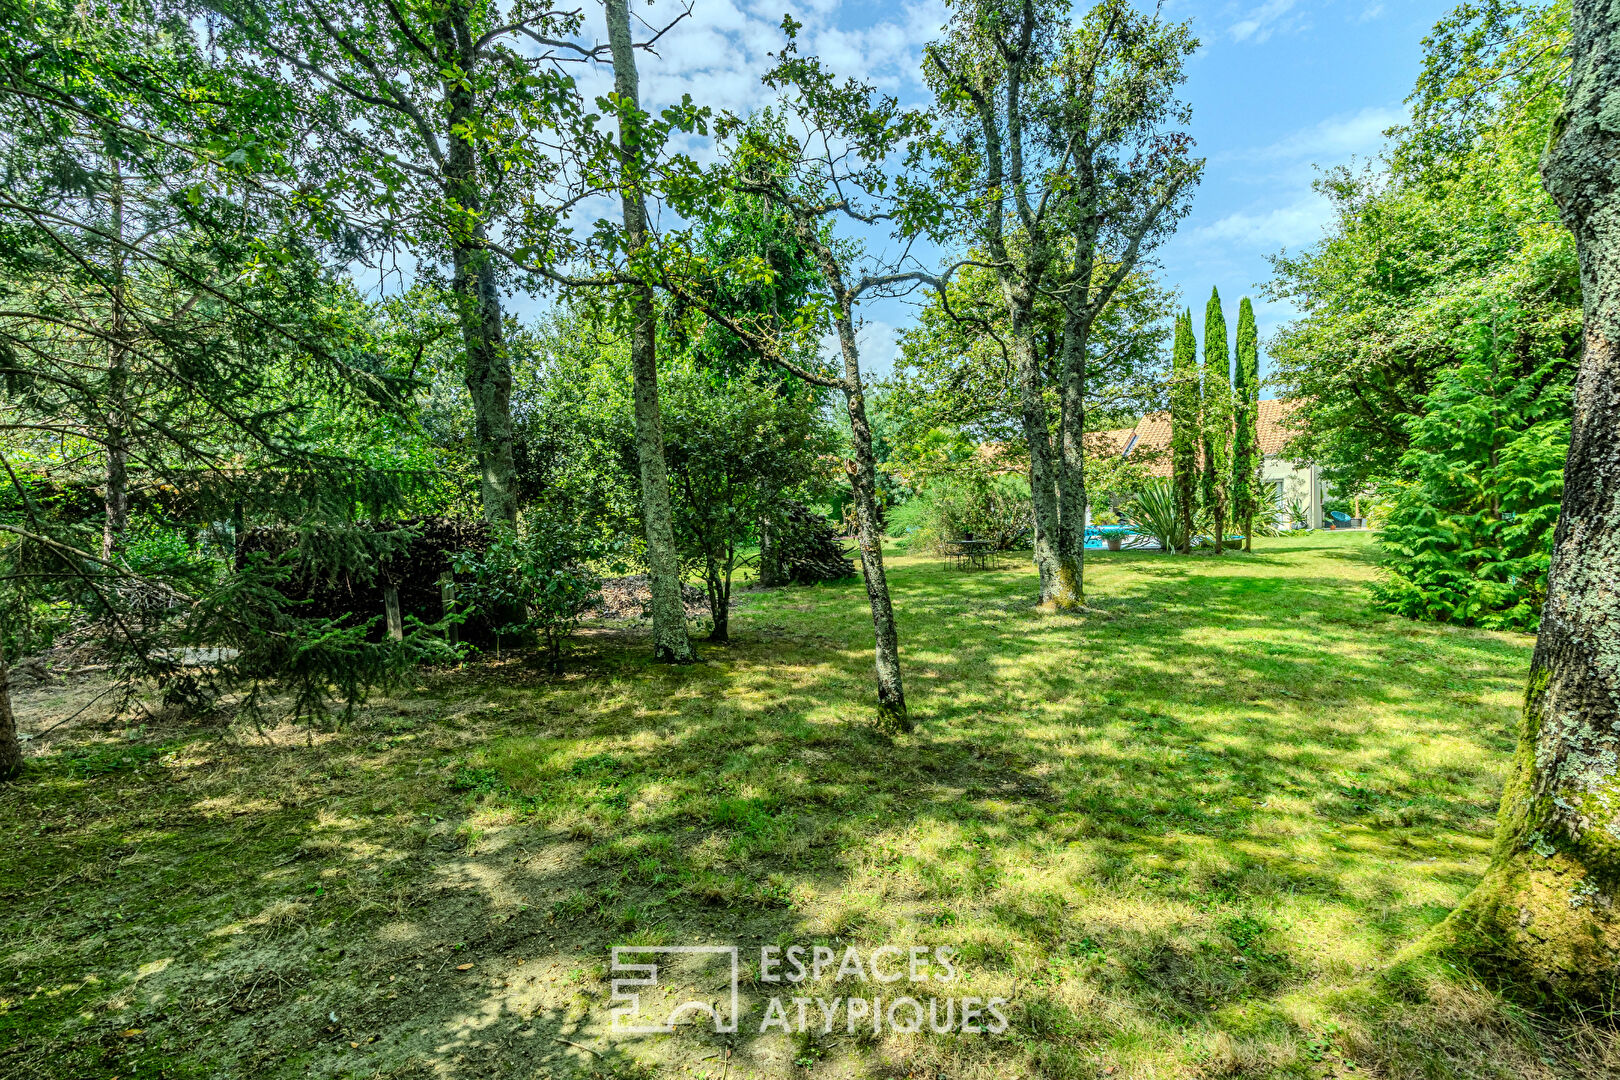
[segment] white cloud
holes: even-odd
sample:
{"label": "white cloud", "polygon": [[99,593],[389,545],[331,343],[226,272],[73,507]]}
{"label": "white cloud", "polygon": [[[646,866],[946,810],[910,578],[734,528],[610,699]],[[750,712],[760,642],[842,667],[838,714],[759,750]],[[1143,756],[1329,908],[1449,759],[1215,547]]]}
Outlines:
{"label": "white cloud", "polygon": [[1363,23],[1369,22],[1381,16],[1385,10],[1385,4],[1378,2],[1374,2],[1366,5],[1359,17],[1357,21]]}
{"label": "white cloud", "polygon": [[1385,130],[1406,120],[1407,114],[1404,108],[1393,106],[1368,106],[1353,114],[1329,117],[1310,127],[1299,130],[1270,145],[1240,156],[1250,156],[1262,160],[1297,160],[1308,159],[1313,163],[1325,163],[1329,159],[1341,159],[1353,156],[1369,156],[1382,147]]}
{"label": "white cloud", "polygon": [[1274,33],[1297,28],[1303,21],[1304,13],[1292,14],[1296,5],[1296,0],[1265,0],[1267,1],[1249,10],[1241,19],[1230,26],[1228,31],[1233,40],[1240,42],[1250,41],[1257,44],[1267,41]]}
{"label": "white cloud", "polygon": [[1195,231],[1196,239],[1208,242],[1229,242],[1256,248],[1298,247],[1318,240],[1332,215],[1331,208],[1325,199],[1312,193],[1287,205],[1268,210],[1235,212]]}
{"label": "white cloud", "polygon": [[1269,191],[1265,202],[1230,213],[1193,231],[1192,239],[1203,244],[1248,246],[1258,248],[1298,247],[1318,240],[1333,214],[1330,204],[1311,187],[1321,169],[1375,156],[1384,144],[1384,130],[1405,120],[1405,110],[1397,106],[1368,106],[1356,112],[1329,117],[1267,145],[1218,155],[1215,162],[1223,171]]}

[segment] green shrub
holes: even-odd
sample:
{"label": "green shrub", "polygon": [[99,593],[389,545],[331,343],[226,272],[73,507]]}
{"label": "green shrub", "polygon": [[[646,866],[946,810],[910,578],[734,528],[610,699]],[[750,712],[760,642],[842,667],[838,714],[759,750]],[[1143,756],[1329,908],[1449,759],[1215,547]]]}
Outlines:
{"label": "green shrub", "polygon": [[1165,552],[1179,550],[1185,538],[1185,532],[1177,510],[1173,486],[1170,480],[1162,478],[1152,478],[1143,482],[1126,511],[1125,518],[1137,532],[1153,538]]}
{"label": "green shrub", "polygon": [[891,527],[902,539],[908,551],[941,553],[953,542],[971,537],[995,541],[1000,549],[1012,548],[1033,528],[1033,506],[1027,484],[1018,476],[993,474],[987,470],[973,468],[931,478],[918,496],[891,512]]}
{"label": "green shrub", "polygon": [[587,567],[601,553],[588,533],[564,520],[539,513],[526,514],[518,528],[499,528],[485,553],[463,553],[454,560],[457,573],[472,573],[475,581],[461,590],[461,596],[488,617],[497,635],[538,640],[553,670],[559,665],[562,644],[596,600],[601,579]]}
{"label": "green shrub", "polygon": [[1570,391],[1565,360],[1560,357],[1523,374],[1502,361],[1487,334],[1472,355],[1456,368],[1441,373],[1421,412],[1408,423],[1411,445],[1402,462],[1416,478],[1398,488],[1377,540],[1384,553],[1383,580],[1374,587],[1378,608],[1410,618],[1500,628],[1534,629],[1539,620],[1562,491],[1562,475],[1569,444]]}

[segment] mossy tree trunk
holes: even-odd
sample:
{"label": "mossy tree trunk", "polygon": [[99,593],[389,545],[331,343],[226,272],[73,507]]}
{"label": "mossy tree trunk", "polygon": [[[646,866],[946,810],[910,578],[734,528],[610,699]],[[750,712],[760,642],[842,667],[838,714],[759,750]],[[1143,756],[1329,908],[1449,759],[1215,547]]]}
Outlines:
{"label": "mossy tree trunk", "polygon": [[1057,470],[1044,391],[1045,377],[1035,343],[1034,289],[1025,282],[1008,279],[1003,288],[1009,313],[1009,334],[1019,386],[1021,423],[1030,457],[1029,477],[1034,522],[1033,557],[1039,576],[1039,600],[1043,606],[1057,608],[1073,607],[1078,601],[1071,592],[1076,581],[1064,579],[1058,546],[1060,519]]}
{"label": "mossy tree trunk", "polygon": [[[656,328],[652,286],[644,283],[633,287],[631,304],[633,323],[630,347],[633,387],[633,415],[642,494],[642,514],[646,539],[652,627],[656,660],[668,663],[692,663],[696,658],[686,627],[674,533],[658,393]],[[626,244],[632,261],[642,256],[649,243],[648,216],[641,189],[644,167],[640,150],[639,81],[630,28],[627,0],[605,0],[604,6],[613,61],[615,94],[629,111],[619,116],[621,192]]]}
{"label": "mossy tree trunk", "polygon": [[865,405],[851,297],[824,245],[820,247],[822,266],[836,292],[839,306],[835,318],[844,364],[842,387],[850,420],[854,457],[849,471],[858,527],[857,535],[865,584],[874,625],[874,652],[879,714],[885,721],[908,731],[912,728],[904,696],[898,646],[898,635],[882,554],[882,526],[877,504],[876,468],[872,434]]}
{"label": "mossy tree trunk", "polygon": [[[485,201],[480,172],[480,153],[472,140],[459,133],[478,128],[480,105],[467,79],[446,76],[444,85],[448,139],[443,168],[448,196],[460,213],[451,217],[449,238],[453,265],[452,288],[464,350],[463,377],[474,415],[474,440],[480,475],[480,493],[485,521],[498,525],[514,525],[517,517],[515,457],[510,406],[512,375],[503,326],[503,308],[483,216]],[[440,56],[453,58],[466,71],[478,64],[470,5],[460,2],[447,5],[432,25]]]}
{"label": "mossy tree trunk", "polygon": [[1548,588],[1522,719],[1519,746],[1502,804],[1492,865],[1483,881],[1443,927],[1442,945],[1515,989],[1580,1002],[1610,1002],[1620,976],[1620,932],[1615,901],[1620,897],[1620,354],[1620,120],[1612,103],[1620,98],[1620,9],[1608,2],[1576,0],[1573,15],[1572,67],[1566,102],[1542,165],[1543,179],[1577,241],[1583,291],[1584,351],[1576,382],[1572,434]]}
{"label": "mossy tree trunk", "polygon": [[22,754],[10,698],[9,673],[3,654],[0,654],[0,782],[7,782],[19,775],[22,769]]}

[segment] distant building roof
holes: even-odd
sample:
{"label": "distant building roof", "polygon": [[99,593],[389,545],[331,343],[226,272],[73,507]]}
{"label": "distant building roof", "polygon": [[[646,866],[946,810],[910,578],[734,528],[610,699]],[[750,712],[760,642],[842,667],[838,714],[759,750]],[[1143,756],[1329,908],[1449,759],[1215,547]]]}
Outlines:
{"label": "distant building roof", "polygon": [[[1118,441],[1121,454],[1127,456],[1144,450],[1157,452],[1157,456],[1149,468],[1150,475],[1166,477],[1171,475],[1170,451],[1172,438],[1172,426],[1169,412],[1156,412],[1145,415],[1133,429],[1119,429],[1098,434],[1108,437],[1110,445]],[[1282,452],[1293,431],[1287,422],[1299,403],[1295,399],[1272,399],[1259,402],[1257,424],[1260,450],[1265,457],[1275,457]],[[1123,431],[1125,439],[1117,438]]]}

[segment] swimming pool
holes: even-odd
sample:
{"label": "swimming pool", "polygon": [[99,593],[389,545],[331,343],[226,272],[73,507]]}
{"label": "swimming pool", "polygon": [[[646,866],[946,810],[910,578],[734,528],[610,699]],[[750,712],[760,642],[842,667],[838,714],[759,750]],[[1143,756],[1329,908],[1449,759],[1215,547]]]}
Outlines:
{"label": "swimming pool", "polygon": [[1089,526],[1086,531],[1084,547],[1093,550],[1104,550],[1108,548],[1107,539],[1112,536],[1120,537],[1124,548],[1156,547],[1155,543],[1149,538],[1141,535],[1128,526],[1119,525],[1115,526]]}

